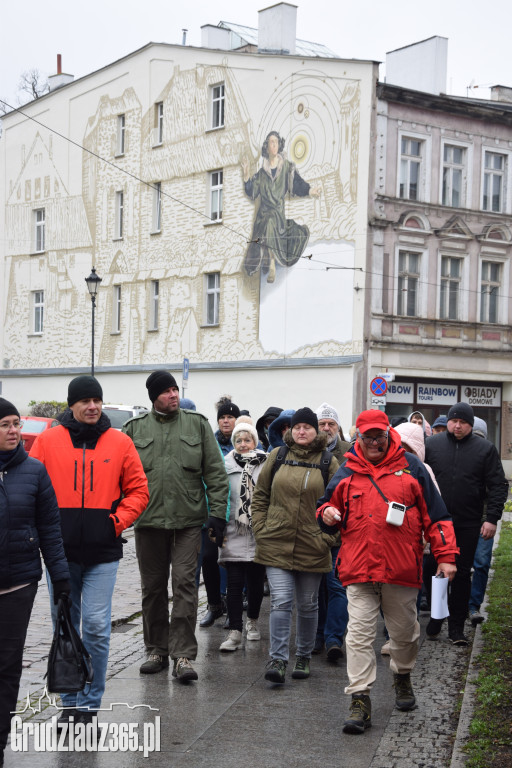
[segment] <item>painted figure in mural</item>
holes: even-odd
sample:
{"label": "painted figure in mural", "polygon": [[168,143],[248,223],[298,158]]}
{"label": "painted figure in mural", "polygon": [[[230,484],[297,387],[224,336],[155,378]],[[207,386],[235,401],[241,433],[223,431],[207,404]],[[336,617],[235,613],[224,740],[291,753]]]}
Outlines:
{"label": "painted figure in mural", "polygon": [[264,274],[268,273],[267,282],[272,283],[275,278],[276,260],[281,266],[288,267],[296,263],[305,250],[309,237],[309,231],[307,227],[285,217],[285,194],[303,197],[319,197],[322,190],[318,187],[312,187],[301,178],[293,163],[287,160],[284,150],[285,139],[273,130],[267,135],[262,147],[262,166],[253,177],[249,178],[249,162],[245,157],[241,163],[246,194],[253,200],[259,197],[259,207],[256,214],[251,239],[244,264],[247,274],[252,275],[261,268]]}

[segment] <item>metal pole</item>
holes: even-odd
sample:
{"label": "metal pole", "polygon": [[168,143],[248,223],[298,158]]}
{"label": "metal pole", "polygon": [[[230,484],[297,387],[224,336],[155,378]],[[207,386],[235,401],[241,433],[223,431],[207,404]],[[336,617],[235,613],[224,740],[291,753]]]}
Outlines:
{"label": "metal pole", "polygon": [[95,295],[91,295],[92,307],[92,345],[91,368],[91,375],[94,376],[94,339],[95,325],[94,327],[95,319]]}

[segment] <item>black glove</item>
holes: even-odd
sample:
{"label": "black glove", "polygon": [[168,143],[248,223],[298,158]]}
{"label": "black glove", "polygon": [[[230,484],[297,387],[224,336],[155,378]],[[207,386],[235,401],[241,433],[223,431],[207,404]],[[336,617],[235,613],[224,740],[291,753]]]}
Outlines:
{"label": "black glove", "polygon": [[206,526],[208,531],[208,535],[211,541],[216,544],[219,548],[223,546],[224,535],[224,531],[226,526],[226,520],[218,517],[210,516],[207,521]]}
{"label": "black glove", "polygon": [[65,598],[70,601],[71,585],[69,580],[61,580],[59,581],[53,582],[53,600],[55,605],[57,605],[60,598]]}

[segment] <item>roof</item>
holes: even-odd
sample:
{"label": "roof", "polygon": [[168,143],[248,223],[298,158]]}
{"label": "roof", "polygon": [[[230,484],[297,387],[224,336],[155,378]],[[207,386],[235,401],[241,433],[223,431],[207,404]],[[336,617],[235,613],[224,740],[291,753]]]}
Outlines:
{"label": "roof", "polygon": [[[242,25],[223,21],[219,21],[218,27],[230,30],[233,34],[232,43],[232,49],[240,48],[246,45],[258,46],[258,29]],[[296,39],[296,49],[295,54],[307,56],[327,58],[339,58],[339,56],[324,45],[308,41]]]}

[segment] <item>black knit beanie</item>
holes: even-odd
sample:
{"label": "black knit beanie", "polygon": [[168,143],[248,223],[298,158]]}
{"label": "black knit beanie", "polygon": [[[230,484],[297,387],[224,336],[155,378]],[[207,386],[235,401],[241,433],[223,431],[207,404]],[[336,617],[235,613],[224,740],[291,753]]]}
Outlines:
{"label": "black knit beanie", "polygon": [[447,420],[456,419],[460,419],[465,421],[472,426],[474,425],[474,413],[472,408],[469,404],[461,402],[454,405],[449,409],[447,416]]}
{"label": "black knit beanie", "polygon": [[314,427],[318,433],[318,419],[315,413],[308,407],[303,407],[294,413],[291,419],[291,428],[297,424],[301,423],[305,423]]}
{"label": "black knit beanie", "polygon": [[16,407],[9,401],[5,399],[0,397],[0,420],[8,416],[14,415],[20,418],[20,415]]}
{"label": "black knit beanie", "polygon": [[240,410],[237,405],[231,402],[225,402],[218,408],[217,415],[217,422],[223,416],[228,415],[236,417],[234,418],[239,418],[241,414],[240,415]]}
{"label": "black knit beanie", "polygon": [[146,386],[148,390],[149,398],[153,404],[158,397],[158,396],[171,387],[179,388],[177,383],[172,374],[166,371],[155,371],[146,379]]}
{"label": "black knit beanie", "polygon": [[83,375],[75,378],[68,384],[68,393],[67,402],[70,407],[81,399],[98,398],[103,401],[103,395],[102,388],[98,381],[95,377],[88,375]]}

